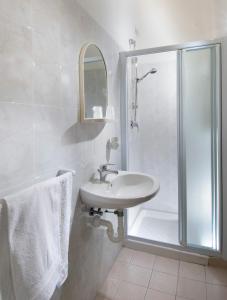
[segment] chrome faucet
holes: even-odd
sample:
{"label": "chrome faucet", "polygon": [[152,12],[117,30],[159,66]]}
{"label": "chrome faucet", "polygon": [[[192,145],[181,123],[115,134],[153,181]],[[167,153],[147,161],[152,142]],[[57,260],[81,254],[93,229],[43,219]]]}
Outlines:
{"label": "chrome faucet", "polygon": [[105,182],[106,180],[106,176],[109,174],[118,174],[118,171],[116,170],[108,169],[108,166],[112,166],[116,164],[112,164],[108,163],[106,164],[104,164],[99,167],[98,171],[100,176],[100,180],[101,182]]}

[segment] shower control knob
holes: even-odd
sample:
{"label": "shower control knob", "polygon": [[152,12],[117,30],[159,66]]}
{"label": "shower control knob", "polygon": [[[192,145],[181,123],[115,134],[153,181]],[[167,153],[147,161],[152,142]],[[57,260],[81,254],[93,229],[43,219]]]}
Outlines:
{"label": "shower control knob", "polygon": [[139,129],[139,126],[137,122],[133,121],[132,122],[131,120],[130,125],[132,129],[135,127],[138,129]]}
{"label": "shower control knob", "polygon": [[132,109],[137,109],[138,107],[139,106],[134,103],[132,103]]}

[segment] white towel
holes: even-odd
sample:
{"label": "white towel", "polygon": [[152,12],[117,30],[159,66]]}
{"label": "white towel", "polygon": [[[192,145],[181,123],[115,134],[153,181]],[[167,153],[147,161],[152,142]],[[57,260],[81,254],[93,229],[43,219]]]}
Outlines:
{"label": "white towel", "polygon": [[10,267],[10,261],[8,244],[7,225],[7,217],[5,212],[4,214],[3,205],[4,205],[2,200],[0,200],[0,300],[14,300],[15,298],[13,292],[12,282],[11,278]]}
{"label": "white towel", "polygon": [[4,198],[4,204],[6,209],[8,222],[8,237],[10,260],[11,275],[13,284],[14,296],[16,300],[49,300],[53,294],[56,287],[60,287],[66,279],[68,272],[68,253],[71,215],[72,185],[72,174],[68,173],[63,175],[33,186],[17,194]]}

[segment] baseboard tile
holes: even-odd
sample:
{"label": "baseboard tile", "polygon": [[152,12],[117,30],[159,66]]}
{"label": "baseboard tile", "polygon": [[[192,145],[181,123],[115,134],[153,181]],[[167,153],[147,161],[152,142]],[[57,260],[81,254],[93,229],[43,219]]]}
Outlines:
{"label": "baseboard tile", "polygon": [[222,258],[213,257],[209,257],[208,265],[209,264],[211,266],[218,267],[222,267],[227,268],[227,261],[222,259]]}
{"label": "baseboard tile", "polygon": [[208,265],[209,257],[207,256],[180,250],[174,249],[169,247],[165,247],[147,243],[131,240],[130,241],[129,239],[124,241],[124,246],[135,250],[147,252],[152,254],[161,256],[169,258],[176,259],[187,262],[199,264],[204,265]]}

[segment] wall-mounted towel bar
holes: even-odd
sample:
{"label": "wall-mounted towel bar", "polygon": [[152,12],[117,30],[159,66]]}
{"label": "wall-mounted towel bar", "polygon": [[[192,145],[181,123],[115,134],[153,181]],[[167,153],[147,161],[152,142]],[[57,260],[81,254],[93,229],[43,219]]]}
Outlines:
{"label": "wall-mounted towel bar", "polygon": [[[31,178],[31,180],[27,181],[22,184],[15,186],[15,187],[8,190],[8,189],[1,193],[0,194],[0,200],[3,199],[6,195],[10,195],[18,192],[21,190],[25,189],[35,184],[40,183],[40,181],[49,180],[47,179],[51,177],[49,176],[42,177],[38,176],[34,178]],[[59,171],[58,169],[56,176],[60,176],[66,173],[70,172],[74,176],[76,175],[76,171],[71,169],[60,169]],[[1,213],[2,206],[0,202],[0,211]]]}
{"label": "wall-mounted towel bar", "polygon": [[60,176],[64,174],[69,172],[72,173],[73,176],[77,175],[76,174],[75,170],[67,169],[63,169],[58,171],[56,176]]}

